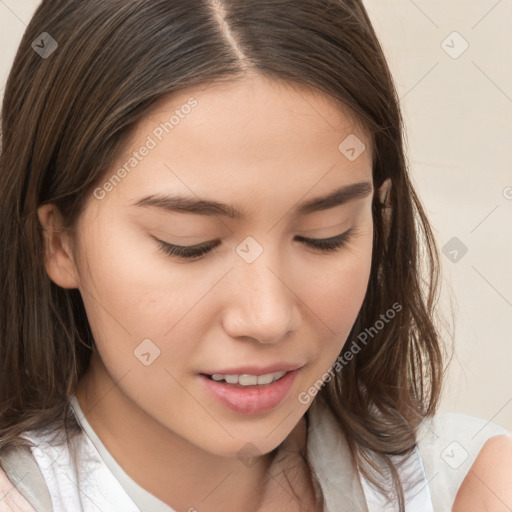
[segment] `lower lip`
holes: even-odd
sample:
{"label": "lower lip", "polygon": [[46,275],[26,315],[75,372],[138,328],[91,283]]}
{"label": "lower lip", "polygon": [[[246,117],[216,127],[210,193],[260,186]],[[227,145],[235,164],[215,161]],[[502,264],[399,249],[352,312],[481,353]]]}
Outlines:
{"label": "lower lip", "polygon": [[203,375],[199,376],[211,394],[222,404],[233,411],[242,414],[256,414],[265,412],[275,407],[285,399],[291,388],[299,370],[288,371],[281,379],[267,385],[253,386],[249,386],[245,388],[233,386],[223,382],[214,381]]}

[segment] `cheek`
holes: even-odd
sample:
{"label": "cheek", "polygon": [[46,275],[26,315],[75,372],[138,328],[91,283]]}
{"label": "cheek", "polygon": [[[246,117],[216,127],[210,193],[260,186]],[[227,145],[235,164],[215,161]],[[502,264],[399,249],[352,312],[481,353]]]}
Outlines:
{"label": "cheek", "polygon": [[318,315],[333,332],[338,332],[349,323],[351,328],[365,297],[371,270],[372,246],[372,231],[364,231],[352,245],[341,250],[340,254],[327,257],[325,264],[319,263],[307,276],[307,291],[304,296],[309,297],[307,304],[312,308],[314,313]]}
{"label": "cheek", "polygon": [[309,318],[314,322],[318,329],[315,348],[317,364],[316,369],[317,373],[326,369],[333,363],[341,351],[345,343],[363,303],[366,293],[371,270],[372,246],[372,234],[371,230],[360,235],[358,241],[323,266],[319,265],[313,271],[308,273],[308,278],[301,296],[307,297],[306,304],[310,311]]}
{"label": "cheek", "polygon": [[[191,330],[190,317],[194,316],[194,306],[205,291],[205,279],[190,280],[179,265],[174,268],[166,262],[165,255],[161,256],[152,240],[143,241],[141,236],[125,228],[109,225],[109,230],[87,238],[87,260],[83,259],[80,270],[83,287],[81,291],[90,327],[101,359],[112,379],[144,408],[154,407],[155,413],[171,392],[176,397],[177,405],[185,407],[185,402],[181,403],[180,387],[173,378],[181,381],[181,375],[196,346],[193,340],[202,338],[196,323]],[[163,394],[154,393],[155,389],[163,389]]]}
{"label": "cheek", "polygon": [[[168,264],[165,255],[160,254],[156,242],[143,236],[138,232],[116,224],[114,220],[104,223],[106,229],[87,233],[83,245],[88,250],[80,255],[80,268],[81,292],[90,325],[98,347],[105,344],[105,350],[113,351],[117,348],[116,359],[120,360],[122,353],[126,355],[126,362],[133,358],[133,351],[145,338],[154,339],[157,344],[161,344],[161,340],[187,313],[205,292],[206,283],[204,279],[191,280],[179,265],[173,266]],[[126,350],[119,350],[122,343]]]}

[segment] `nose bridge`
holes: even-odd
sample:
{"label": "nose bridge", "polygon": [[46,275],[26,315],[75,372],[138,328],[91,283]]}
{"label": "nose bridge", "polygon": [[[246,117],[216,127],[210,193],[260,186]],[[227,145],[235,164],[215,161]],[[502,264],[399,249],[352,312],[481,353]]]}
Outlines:
{"label": "nose bridge", "polygon": [[261,342],[275,342],[282,338],[287,332],[296,328],[298,320],[298,313],[295,301],[295,296],[291,291],[292,286],[286,282],[289,276],[282,276],[280,261],[277,251],[273,251],[268,248],[264,249],[253,239],[242,242],[237,248],[240,258],[236,263],[231,278],[235,280],[234,291],[228,309],[225,327],[231,336],[253,337]]}

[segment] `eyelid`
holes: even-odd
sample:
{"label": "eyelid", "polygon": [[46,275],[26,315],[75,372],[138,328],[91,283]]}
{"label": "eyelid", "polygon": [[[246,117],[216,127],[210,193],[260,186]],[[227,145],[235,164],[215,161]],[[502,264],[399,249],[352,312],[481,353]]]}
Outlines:
{"label": "eyelid", "polygon": [[213,240],[205,242],[198,244],[188,246],[184,246],[170,243],[160,239],[152,235],[151,236],[152,238],[159,243],[170,247],[174,247],[176,248],[189,250],[200,249],[206,247],[215,246],[219,244],[221,240]]}
{"label": "eyelid", "polygon": [[298,234],[295,238],[300,241],[311,241],[315,242],[317,241],[322,242],[326,242],[336,240],[348,236],[355,231],[355,228],[349,228],[349,229],[342,233],[329,237],[320,238],[304,237]]}
{"label": "eyelid", "polygon": [[[347,225],[345,221],[341,222],[337,222],[339,223],[329,225],[325,227],[319,228],[305,229],[300,230],[301,233],[316,232],[323,230],[321,231],[332,229],[336,229],[345,225]],[[330,237],[328,238],[332,238],[334,237]],[[338,236],[340,235],[335,235]]]}
{"label": "eyelid", "polygon": [[[208,254],[220,244],[220,239],[191,246],[181,246],[168,243],[161,240],[151,235],[159,244],[161,249],[167,254],[176,257],[180,259],[193,261],[200,258],[204,254]],[[338,250],[351,241],[353,237],[357,235],[358,229],[354,226],[340,234],[326,238],[308,238],[297,235],[296,240],[304,242],[311,248],[326,253]]]}

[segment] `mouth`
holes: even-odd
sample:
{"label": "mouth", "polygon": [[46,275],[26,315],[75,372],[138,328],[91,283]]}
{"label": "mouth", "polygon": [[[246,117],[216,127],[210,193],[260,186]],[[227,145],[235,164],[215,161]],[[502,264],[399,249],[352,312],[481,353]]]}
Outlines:
{"label": "mouth", "polygon": [[286,371],[281,371],[277,372],[273,372],[261,375],[245,374],[222,374],[218,373],[214,374],[201,374],[210,380],[235,387],[244,388],[258,388],[270,385],[279,380],[289,372]]}
{"label": "mouth", "polygon": [[216,399],[219,404],[232,411],[241,414],[256,414],[270,411],[283,402],[289,395],[298,373],[299,369],[287,371],[281,371],[258,375],[250,374],[199,374],[200,379],[210,396]]}

